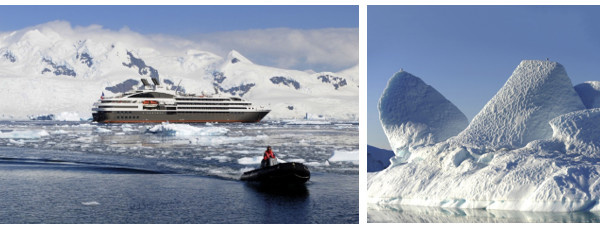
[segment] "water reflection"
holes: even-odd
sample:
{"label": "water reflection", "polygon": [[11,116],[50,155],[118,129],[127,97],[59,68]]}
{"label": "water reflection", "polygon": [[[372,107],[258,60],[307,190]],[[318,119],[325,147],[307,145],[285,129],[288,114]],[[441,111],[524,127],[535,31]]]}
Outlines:
{"label": "water reflection", "polygon": [[381,205],[369,204],[367,216],[369,223],[504,223],[564,223],[568,222],[575,223],[593,223],[600,222],[600,212],[532,212],[474,209],[443,208],[435,207],[405,206],[395,205]]}

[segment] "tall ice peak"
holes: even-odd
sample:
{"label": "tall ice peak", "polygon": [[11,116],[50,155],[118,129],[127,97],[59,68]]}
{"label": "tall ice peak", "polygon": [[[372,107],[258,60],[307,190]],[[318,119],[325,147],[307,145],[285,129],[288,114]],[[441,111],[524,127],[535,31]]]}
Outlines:
{"label": "tall ice peak", "polygon": [[379,101],[379,106],[380,120],[391,147],[397,155],[404,156],[412,149],[442,141],[456,135],[468,125],[468,121],[465,115],[453,104],[431,86],[427,84],[419,78],[405,71],[400,71],[391,77]]}
{"label": "tall ice peak", "polygon": [[521,147],[534,140],[552,137],[552,130],[548,122],[555,117],[570,112],[585,109],[581,100],[575,91],[564,67],[557,62],[532,60],[523,60],[515,70],[505,84],[474,118],[466,129],[452,140],[464,145],[481,148],[514,148]]}

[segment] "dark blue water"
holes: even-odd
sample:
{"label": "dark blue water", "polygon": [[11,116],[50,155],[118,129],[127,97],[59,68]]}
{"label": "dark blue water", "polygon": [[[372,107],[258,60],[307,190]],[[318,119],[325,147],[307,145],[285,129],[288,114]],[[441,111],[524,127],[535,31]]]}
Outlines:
{"label": "dark blue water", "polygon": [[[358,165],[353,152],[358,150],[358,126],[350,124],[315,126],[286,125],[277,123],[192,125],[200,134],[178,136],[150,133],[146,130],[153,125],[100,125],[83,122],[79,123],[43,122],[0,122],[0,223],[358,223]],[[305,186],[289,189],[272,189],[245,183],[238,180],[241,174],[258,166],[265,145],[271,145],[281,160],[306,163],[311,171],[311,179]]]}
{"label": "dark blue water", "polygon": [[319,173],[313,173],[310,181],[303,187],[279,189],[267,188],[238,181],[192,175],[154,173],[150,171],[65,162],[60,162],[20,159],[0,159],[0,223],[7,223],[358,223],[358,178],[354,175]]}

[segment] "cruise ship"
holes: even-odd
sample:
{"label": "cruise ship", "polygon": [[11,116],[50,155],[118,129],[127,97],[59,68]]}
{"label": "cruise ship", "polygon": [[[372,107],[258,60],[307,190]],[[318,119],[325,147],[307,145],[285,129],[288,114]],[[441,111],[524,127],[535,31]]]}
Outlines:
{"label": "cruise ship", "polygon": [[226,97],[218,94],[210,95],[204,95],[186,94],[176,90],[170,90],[161,85],[156,78],[151,78],[152,85],[146,79],[142,78],[143,89],[130,91],[113,97],[106,97],[102,96],[100,100],[94,103],[92,110],[93,121],[101,123],[137,123],[160,122],[178,122],[183,123],[206,122],[259,122],[271,111],[262,107],[253,106],[251,102],[246,101],[238,97]]}

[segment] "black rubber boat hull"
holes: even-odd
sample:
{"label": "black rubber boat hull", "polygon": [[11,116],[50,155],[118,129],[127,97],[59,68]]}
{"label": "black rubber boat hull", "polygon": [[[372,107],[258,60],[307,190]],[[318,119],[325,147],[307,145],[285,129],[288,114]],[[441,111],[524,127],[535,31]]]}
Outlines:
{"label": "black rubber boat hull", "polygon": [[306,182],[310,179],[310,172],[306,166],[301,163],[292,162],[288,163],[282,163],[272,166],[258,169],[250,171],[243,173],[240,179],[243,181],[258,182],[266,184],[302,184]]}

